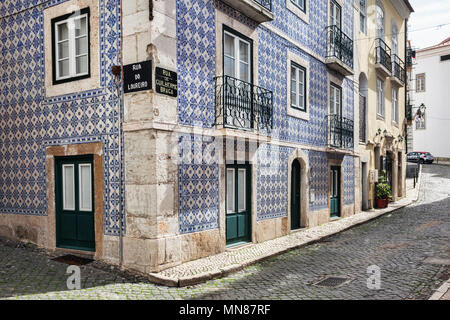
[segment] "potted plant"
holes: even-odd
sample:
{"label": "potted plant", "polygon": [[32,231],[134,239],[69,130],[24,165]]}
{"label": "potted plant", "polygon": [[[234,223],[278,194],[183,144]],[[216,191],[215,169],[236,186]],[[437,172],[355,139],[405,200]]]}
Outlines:
{"label": "potted plant", "polygon": [[388,205],[388,203],[391,198],[391,189],[389,185],[388,183],[387,185],[385,174],[386,176],[386,172],[383,170],[378,182],[375,187],[376,198],[376,202],[377,208],[386,208]]}

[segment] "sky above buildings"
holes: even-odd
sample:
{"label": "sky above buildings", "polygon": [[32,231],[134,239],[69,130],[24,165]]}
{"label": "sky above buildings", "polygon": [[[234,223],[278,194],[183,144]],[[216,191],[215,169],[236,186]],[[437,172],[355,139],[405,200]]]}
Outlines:
{"label": "sky above buildings", "polygon": [[409,0],[415,12],[410,16],[409,23],[409,38],[413,47],[418,48],[423,48],[435,45],[450,37],[450,0]]}

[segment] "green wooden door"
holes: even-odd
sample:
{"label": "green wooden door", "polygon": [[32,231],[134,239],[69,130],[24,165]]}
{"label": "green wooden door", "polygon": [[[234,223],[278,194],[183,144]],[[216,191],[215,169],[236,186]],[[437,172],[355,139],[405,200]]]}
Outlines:
{"label": "green wooden door", "polygon": [[87,156],[69,157],[55,157],[55,191],[56,213],[56,243],[57,247],[67,248],[80,250],[95,251],[94,209],[93,159],[92,154]]}
{"label": "green wooden door", "polygon": [[251,172],[250,165],[246,164],[235,164],[226,166],[226,245],[234,245],[251,241]]}
{"label": "green wooden door", "polygon": [[295,230],[300,228],[301,224],[300,225],[301,209],[301,200],[300,196],[301,186],[301,169],[300,164],[298,160],[294,160],[292,165],[291,176],[291,230]]}
{"label": "green wooden door", "polygon": [[330,177],[330,216],[333,217],[339,217],[340,215],[340,167],[333,166],[332,168],[331,166]]}

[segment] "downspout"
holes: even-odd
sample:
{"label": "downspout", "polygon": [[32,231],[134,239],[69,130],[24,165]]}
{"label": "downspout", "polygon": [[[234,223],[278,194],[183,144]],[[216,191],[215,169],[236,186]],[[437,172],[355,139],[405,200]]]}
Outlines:
{"label": "downspout", "polygon": [[120,87],[118,87],[119,113],[118,112],[119,128],[119,141],[118,145],[119,149],[118,155],[119,153],[119,267],[122,268],[123,260],[123,214],[124,209],[123,182],[124,184],[123,175],[123,162],[124,156],[122,152],[123,125],[122,120],[122,114],[124,105],[123,86],[123,0],[120,3],[120,26],[121,30],[120,37],[120,51],[119,55],[120,61]]}
{"label": "downspout", "polygon": [[[404,96],[405,102],[404,109],[405,117],[405,119],[407,114],[408,96],[408,80],[409,82],[408,76],[407,67],[405,63],[404,77],[405,81],[405,98]],[[404,48],[405,46],[404,55],[404,62],[405,60],[407,64],[408,62],[407,58],[408,56],[407,48],[408,34],[408,19],[405,19],[405,31]],[[404,120],[405,122],[404,128],[405,132],[405,145],[406,155],[408,152],[408,126],[407,121]]]}

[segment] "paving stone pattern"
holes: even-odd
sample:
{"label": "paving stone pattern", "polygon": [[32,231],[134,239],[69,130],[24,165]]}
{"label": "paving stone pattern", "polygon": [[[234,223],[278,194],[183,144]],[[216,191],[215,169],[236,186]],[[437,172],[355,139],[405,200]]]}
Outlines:
{"label": "paving stone pattern", "polygon": [[[150,283],[144,279],[123,273],[97,262],[81,266],[82,290],[68,290],[66,284],[67,279],[66,270],[68,265],[53,261],[44,251],[29,246],[0,242],[0,298],[13,299],[428,299],[450,276],[449,265],[428,263],[424,260],[433,257],[435,261],[450,259],[450,166],[424,165],[419,200],[414,204],[315,243],[283,254],[248,267],[227,277],[189,287],[171,288]],[[351,281],[336,288],[329,288],[312,285],[327,275],[350,277]],[[368,268],[372,265],[379,266],[381,273],[380,290],[367,289]]]}

